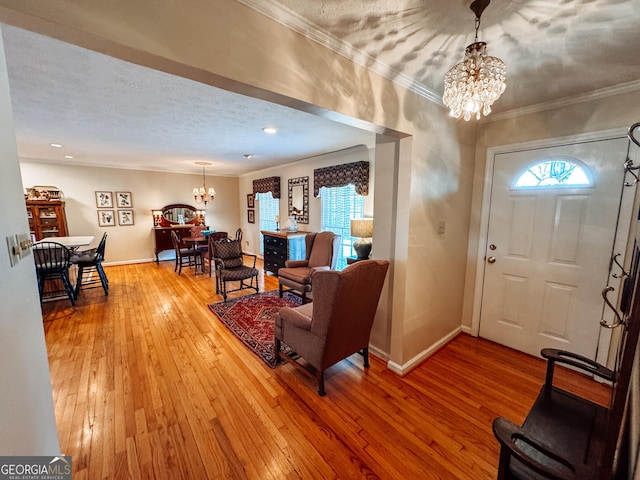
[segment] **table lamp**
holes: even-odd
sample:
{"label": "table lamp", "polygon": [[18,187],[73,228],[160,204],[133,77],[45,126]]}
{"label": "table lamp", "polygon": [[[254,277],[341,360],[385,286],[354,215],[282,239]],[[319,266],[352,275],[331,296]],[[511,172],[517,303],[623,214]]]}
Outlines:
{"label": "table lamp", "polygon": [[204,226],[205,224],[205,218],[206,210],[196,210],[196,217],[199,224],[199,225]]}
{"label": "table lamp", "polygon": [[364,260],[368,259],[372,248],[373,224],[373,219],[350,219],[350,235],[359,239],[353,243],[353,247],[357,255],[357,260]]}
{"label": "table lamp", "polygon": [[152,214],[154,219],[154,226],[156,227],[160,226],[162,218],[163,212],[160,210],[152,210]]}

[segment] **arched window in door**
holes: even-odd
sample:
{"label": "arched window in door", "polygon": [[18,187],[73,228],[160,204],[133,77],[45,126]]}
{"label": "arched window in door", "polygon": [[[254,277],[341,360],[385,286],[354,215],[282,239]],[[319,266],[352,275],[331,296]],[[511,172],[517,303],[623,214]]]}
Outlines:
{"label": "arched window in door", "polygon": [[553,159],[536,163],[517,176],[513,185],[513,189],[539,188],[552,187],[590,187],[594,184],[592,174],[586,166],[577,160],[571,159]]}

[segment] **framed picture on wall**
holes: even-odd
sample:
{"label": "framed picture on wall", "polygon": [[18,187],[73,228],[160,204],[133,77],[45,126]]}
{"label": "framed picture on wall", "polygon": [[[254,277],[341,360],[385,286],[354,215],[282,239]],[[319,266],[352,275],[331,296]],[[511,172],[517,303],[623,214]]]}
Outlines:
{"label": "framed picture on wall", "polygon": [[255,223],[255,210],[251,209],[249,209],[248,212],[248,223],[252,223],[251,224]]}
{"label": "framed picture on wall", "polygon": [[118,208],[132,208],[133,206],[132,201],[132,197],[131,192],[116,192],[116,203]]}
{"label": "framed picture on wall", "polygon": [[255,202],[254,204],[255,199],[253,194],[247,194],[247,207],[250,208],[254,208]]}
{"label": "framed picture on wall", "polygon": [[113,199],[111,191],[96,191],[95,194],[97,208],[113,208]]}
{"label": "framed picture on wall", "polygon": [[133,210],[126,209],[128,210],[118,210],[118,224],[122,226],[133,225],[134,225],[134,214]]}
{"label": "framed picture on wall", "polygon": [[115,214],[114,210],[100,210],[96,213],[98,213],[98,223],[100,227],[115,226]]}

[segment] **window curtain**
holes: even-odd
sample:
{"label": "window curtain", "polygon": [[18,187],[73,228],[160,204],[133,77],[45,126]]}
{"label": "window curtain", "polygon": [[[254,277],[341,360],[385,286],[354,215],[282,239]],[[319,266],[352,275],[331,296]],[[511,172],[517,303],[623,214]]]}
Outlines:
{"label": "window curtain", "polygon": [[367,196],[369,191],[369,161],[360,161],[351,163],[338,165],[316,169],[314,169],[314,196],[319,197],[320,188],[325,187],[342,187],[351,184],[355,186],[355,192],[362,196]]}
{"label": "window curtain", "polygon": [[253,192],[254,196],[258,193],[266,193],[271,192],[274,199],[280,199],[281,195],[280,177],[274,176],[275,177],[270,177],[253,180]]}

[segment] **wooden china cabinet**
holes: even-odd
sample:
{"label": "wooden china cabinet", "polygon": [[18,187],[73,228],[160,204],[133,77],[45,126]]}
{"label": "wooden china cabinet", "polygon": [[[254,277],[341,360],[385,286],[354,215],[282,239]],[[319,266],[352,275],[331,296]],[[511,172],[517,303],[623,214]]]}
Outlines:
{"label": "wooden china cabinet", "polygon": [[65,210],[65,205],[64,201],[58,200],[26,200],[26,204],[30,233],[34,236],[36,241],[42,240],[49,237],[68,236],[68,231]]}

